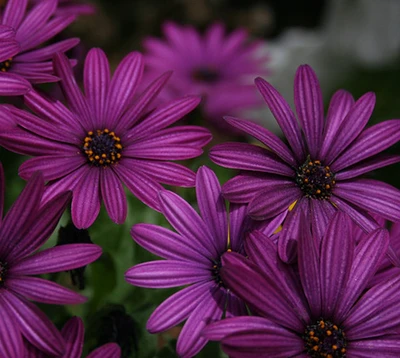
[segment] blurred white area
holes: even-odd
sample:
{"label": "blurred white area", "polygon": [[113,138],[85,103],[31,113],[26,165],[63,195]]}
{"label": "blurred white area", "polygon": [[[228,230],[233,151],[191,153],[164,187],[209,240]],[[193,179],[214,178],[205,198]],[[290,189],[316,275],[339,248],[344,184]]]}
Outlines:
{"label": "blurred white area", "polygon": [[[337,89],[338,85],[354,67],[364,67],[375,68],[387,66],[400,57],[400,0],[331,0],[327,5],[321,28],[313,31],[299,28],[289,29],[274,41],[267,42],[266,46],[270,55],[270,60],[267,65],[271,71],[271,75],[267,80],[276,87],[293,108],[293,81],[297,67],[302,64],[310,64],[316,72],[319,79],[324,96],[324,101],[328,100],[327,94]],[[279,129],[269,109],[262,111],[254,112],[248,117],[256,119],[272,131],[279,133]]]}

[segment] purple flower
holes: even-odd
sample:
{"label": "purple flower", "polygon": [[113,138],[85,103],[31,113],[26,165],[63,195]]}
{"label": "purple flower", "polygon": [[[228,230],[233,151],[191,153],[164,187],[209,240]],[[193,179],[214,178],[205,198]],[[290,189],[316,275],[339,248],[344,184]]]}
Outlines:
{"label": "purple flower", "polygon": [[[77,304],[86,301],[85,297],[50,281],[36,277],[30,276],[69,270],[91,263],[101,255],[101,248],[96,245],[86,244],[76,244],[59,246],[36,252],[48,238],[55,228],[70,199],[70,193],[61,193],[45,204],[41,204],[44,187],[44,182],[41,174],[35,173],[0,224],[0,357],[23,357],[23,337],[40,350],[48,354],[58,355],[64,351],[64,340],[56,328],[51,322],[30,300],[51,304]],[[2,216],[4,192],[4,177],[2,167],[0,167],[0,221]]]}
{"label": "purple flower", "polygon": [[[57,15],[90,15],[95,13],[96,9],[96,7],[92,4],[85,4],[78,0],[77,1],[73,0],[58,0],[58,8],[56,12]],[[31,0],[32,3],[38,3],[42,1],[43,0]]]}
{"label": "purple flower", "polygon": [[228,123],[259,140],[267,149],[259,146],[243,143],[229,143],[217,145],[211,149],[210,157],[216,163],[225,167],[241,169],[242,173],[227,182],[223,187],[224,197],[230,201],[240,203],[249,203],[248,212],[253,219],[264,219],[273,217],[285,211],[295,203],[284,224],[278,246],[280,257],[285,261],[291,261],[296,251],[295,246],[299,233],[299,213],[302,208],[307,214],[307,221],[312,223],[314,236],[321,238],[332,215],[338,210],[348,213],[365,231],[369,232],[379,227],[367,211],[392,221],[400,221],[400,191],[389,185],[376,180],[361,179],[360,176],[372,170],[400,161],[400,155],[384,156],[379,153],[400,140],[400,120],[388,120],[364,130],[375,105],[375,95],[369,92],[355,102],[348,92],[340,90],[333,95],[325,121],[323,114],[322,95],[316,75],[308,65],[299,66],[295,80],[295,104],[300,126],[288,104],[272,86],[261,78],[256,79],[257,86],[275,117],[287,140],[288,146],[267,129],[251,122],[230,117],[225,118]]}
{"label": "purple flower", "polygon": [[[84,326],[81,318],[77,317],[70,318],[62,329],[61,334],[66,342],[66,348],[64,352],[59,358],[81,358],[84,341]],[[99,347],[86,356],[86,358],[119,358],[121,354],[121,350],[117,343],[109,343]],[[29,343],[25,342],[25,358],[44,358],[48,357],[44,353],[39,351]]]}
{"label": "purple flower", "polygon": [[198,171],[196,179],[196,191],[198,204],[201,216],[185,201],[177,195],[169,191],[160,192],[161,211],[177,233],[156,225],[148,224],[137,224],[132,227],[131,234],[135,241],[151,252],[166,259],[136,265],[126,272],[126,280],[133,285],[154,288],[164,288],[188,285],[162,303],[153,313],[147,323],[147,328],[152,334],[167,330],[183,321],[187,320],[179,336],[177,344],[177,353],[182,357],[191,357],[199,352],[208,341],[199,335],[207,323],[221,319],[226,307],[226,317],[246,315],[244,303],[226,289],[220,277],[221,259],[222,254],[228,251],[243,253],[243,239],[249,223],[243,205],[231,204],[228,217],[226,212],[225,203],[221,195],[220,185],[214,173],[206,167],[201,167]]}
{"label": "purple flower", "polygon": [[298,275],[289,270],[289,266],[279,262],[275,246],[262,234],[255,232],[249,236],[249,256],[256,264],[245,258],[230,253],[223,256],[224,265],[221,271],[222,278],[228,287],[246,302],[258,316],[233,318],[212,324],[205,329],[205,336],[210,339],[222,340],[222,349],[232,357],[373,357],[398,357],[400,353],[400,337],[398,332],[400,325],[400,276],[397,275],[366,290],[366,285],[377,269],[386,251],[388,244],[388,234],[386,230],[378,229],[371,233],[356,246],[351,233],[351,222],[345,214],[337,213],[328,227],[319,249],[316,241],[304,230],[298,242]]}
{"label": "purple flower", "polygon": [[75,16],[67,15],[55,15],[57,8],[57,0],[44,0],[27,10],[28,0],[8,0],[6,7],[0,15],[0,95],[18,95],[25,94],[30,88],[30,83],[58,82],[59,78],[53,74],[52,58],[55,53],[67,51],[79,43],[79,38],[72,38],[43,47],[41,45],[54,37],[75,20]]}
{"label": "purple flower", "polygon": [[256,42],[248,43],[248,35],[243,29],[239,29],[228,35],[225,34],[225,30],[223,24],[215,24],[207,29],[206,33],[202,36],[194,28],[187,26],[181,26],[169,22],[164,24],[163,31],[166,39],[147,38],[144,42],[146,64],[148,69],[149,77],[172,69],[174,72],[164,98],[191,93],[198,94],[203,96],[202,108],[207,118],[217,126],[230,129],[222,120],[222,115],[229,113],[236,113],[241,110],[259,105],[261,99],[251,83],[255,76],[267,73],[265,65],[266,57],[261,55],[262,42]]}
{"label": "purple flower", "polygon": [[103,51],[99,49],[92,49],[87,55],[84,68],[84,81],[85,95],[80,91],[66,57],[60,53],[55,57],[54,64],[57,75],[62,78],[61,85],[70,109],[57,100],[50,101],[32,89],[25,98],[25,102],[40,118],[12,107],[3,107],[19,126],[10,130],[4,129],[0,140],[3,146],[19,153],[36,156],[22,164],[18,173],[26,180],[37,170],[41,170],[49,183],[44,195],[46,201],[65,190],[73,190],[72,209],[72,220],[77,228],[88,228],[99,214],[101,201],[104,200],[106,210],[113,221],[123,224],[127,214],[127,202],[122,182],[139,199],[152,208],[159,210],[158,191],[162,189],[161,183],[179,186],[193,186],[195,182],[195,173],[180,164],[168,162],[168,160],[182,160],[195,157],[202,153],[201,147],[210,142],[211,134],[205,129],[194,126],[167,127],[177,121],[197,106],[200,98],[193,96],[183,97],[149,111],[149,106],[170,76],[166,73],[157,79],[139,96],[135,96],[135,91],[141,79],[143,69],[142,56],[136,52],[129,53],[122,61],[111,79],[108,61]]}

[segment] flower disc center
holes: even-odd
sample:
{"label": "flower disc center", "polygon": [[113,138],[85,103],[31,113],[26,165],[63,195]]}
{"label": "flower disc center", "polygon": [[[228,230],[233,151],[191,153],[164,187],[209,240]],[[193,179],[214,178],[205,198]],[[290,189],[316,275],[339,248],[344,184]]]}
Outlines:
{"label": "flower disc center", "polygon": [[0,287],[3,287],[5,280],[7,272],[8,264],[6,262],[0,261]]}
{"label": "flower disc center", "polygon": [[219,79],[219,75],[217,71],[211,67],[201,67],[193,71],[192,76],[193,80],[201,82],[209,83],[213,83],[215,82]]}
{"label": "flower disc center", "polygon": [[120,138],[113,132],[107,129],[102,130],[89,131],[87,135],[84,139],[83,148],[82,146],[83,153],[87,156],[88,162],[96,166],[101,166],[105,167],[116,163],[120,160],[123,147],[122,147]]}
{"label": "flower disc center", "polygon": [[305,343],[305,348],[310,356],[314,358],[346,358],[346,351],[347,341],[343,330],[328,320],[320,319],[314,324],[307,326],[304,334],[302,337]]}
{"label": "flower disc center", "polygon": [[2,62],[0,62],[0,71],[2,72],[6,72],[10,69],[12,62],[12,58],[10,58]]}
{"label": "flower disc center", "polygon": [[306,197],[317,199],[327,199],[332,195],[332,190],[336,183],[334,175],[330,170],[329,166],[323,166],[319,160],[312,161],[309,156],[306,162],[297,170],[296,177],[296,182]]}

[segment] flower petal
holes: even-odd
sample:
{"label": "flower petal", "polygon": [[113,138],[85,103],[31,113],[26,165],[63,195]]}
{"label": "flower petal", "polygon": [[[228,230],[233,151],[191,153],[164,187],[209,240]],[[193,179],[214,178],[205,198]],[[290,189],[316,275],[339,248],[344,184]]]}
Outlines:
{"label": "flower petal", "polygon": [[66,341],[66,350],[64,354],[65,357],[76,358],[80,358],[82,353],[83,348],[84,336],[84,327],[82,319],[78,317],[73,317],[69,319],[62,329],[61,333]]}
{"label": "flower petal", "polygon": [[114,343],[108,343],[99,347],[90,353],[86,358],[119,358],[121,355],[121,349],[118,344]]}
{"label": "flower petal", "polygon": [[30,91],[32,87],[30,83],[22,77],[11,73],[7,73],[1,72],[0,75],[0,96],[16,96],[23,95]]}
{"label": "flower petal", "polygon": [[6,5],[3,15],[2,20],[2,24],[7,25],[17,30],[19,26],[24,17],[28,3],[28,0],[9,0]]}

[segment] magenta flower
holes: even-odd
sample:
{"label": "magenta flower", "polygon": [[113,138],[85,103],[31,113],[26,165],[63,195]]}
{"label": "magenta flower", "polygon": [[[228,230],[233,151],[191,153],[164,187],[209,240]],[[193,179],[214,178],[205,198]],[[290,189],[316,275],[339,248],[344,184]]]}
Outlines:
{"label": "magenta flower", "polygon": [[164,98],[190,93],[203,95],[202,109],[209,120],[219,127],[229,128],[222,119],[222,115],[237,113],[240,110],[253,107],[260,104],[261,99],[251,82],[257,75],[266,74],[266,57],[260,55],[262,46],[261,42],[248,43],[249,36],[243,29],[239,29],[228,35],[225,34],[224,26],[220,24],[215,24],[209,28],[203,36],[190,26],[181,26],[169,22],[164,24],[163,31],[166,39],[147,38],[144,42],[146,64],[148,69],[149,77],[170,70],[174,72]]}
{"label": "magenta flower", "polygon": [[[66,348],[64,352],[59,358],[81,358],[84,342],[84,326],[81,318],[77,317],[70,318],[62,329],[61,334],[66,343]],[[121,350],[117,343],[109,343],[99,347],[86,356],[86,358],[119,358],[121,354]],[[39,351],[29,343],[25,342],[25,358],[44,358],[48,357],[44,353]]]}
{"label": "magenta flower", "polygon": [[201,147],[210,141],[212,135],[205,129],[194,126],[167,127],[177,121],[197,106],[199,97],[189,96],[172,101],[149,112],[148,108],[167,80],[169,75],[165,74],[156,80],[139,96],[134,95],[143,71],[142,56],[135,52],[128,54],[117,68],[111,80],[108,61],[101,49],[92,49],[87,55],[84,68],[84,80],[85,96],[81,93],[66,57],[59,53],[54,62],[56,74],[62,78],[61,85],[69,106],[69,110],[60,101],[50,101],[32,89],[25,98],[25,102],[40,118],[12,107],[2,108],[13,116],[18,127],[3,130],[0,141],[3,146],[19,153],[34,156],[20,166],[19,175],[26,180],[37,170],[41,170],[49,183],[44,195],[46,201],[65,190],[73,190],[72,209],[72,220],[77,228],[88,228],[98,216],[102,199],[110,218],[117,223],[124,223],[127,213],[127,202],[122,182],[139,199],[152,208],[159,210],[158,191],[162,189],[161,183],[179,186],[193,186],[195,182],[195,173],[180,164],[168,162],[168,160],[182,160],[195,157],[202,153]]}
{"label": "magenta flower", "polygon": [[245,258],[234,254],[227,254],[223,256],[224,265],[221,271],[222,279],[233,292],[243,299],[258,316],[232,318],[211,324],[204,332],[207,339],[222,340],[222,348],[230,356],[239,358],[284,357],[348,357],[398,357],[400,353],[400,337],[398,332],[400,325],[400,276],[397,275],[366,290],[366,285],[377,269],[386,251],[388,244],[388,232],[379,228],[370,234],[356,246],[351,233],[351,222],[345,214],[338,213],[328,226],[320,247],[305,229],[298,242],[298,276],[288,270],[289,266],[279,262],[275,246],[262,234],[255,232],[249,236],[249,256],[257,265]]}
{"label": "magenta flower", "polygon": [[296,203],[294,209],[289,212],[278,243],[279,254],[282,260],[291,261],[296,253],[295,245],[299,234],[299,212],[302,208],[307,214],[307,221],[311,222],[314,235],[321,238],[332,215],[338,210],[348,213],[365,231],[369,232],[379,226],[367,212],[371,212],[391,221],[400,221],[400,191],[389,185],[376,180],[361,179],[360,176],[373,170],[400,161],[400,155],[384,156],[379,153],[400,140],[400,120],[389,120],[365,129],[375,104],[375,95],[369,92],[355,102],[348,92],[340,90],[332,98],[326,120],[323,115],[322,95],[316,75],[310,67],[306,65],[299,67],[295,80],[295,103],[300,126],[288,104],[270,84],[260,78],[256,79],[256,84],[272,112],[287,139],[289,146],[265,128],[251,122],[230,117],[225,118],[228,123],[259,140],[267,149],[259,146],[243,143],[229,143],[217,145],[211,149],[210,157],[216,163],[225,167],[241,169],[242,173],[227,182],[223,187],[223,195],[230,201],[240,203],[249,203],[248,212],[253,219],[265,219],[273,217],[287,210],[292,204]]}
{"label": "magenta flower", "polygon": [[[59,355],[64,351],[64,340],[56,328],[46,316],[33,304],[29,300],[51,304],[77,304],[86,301],[85,297],[50,281],[36,277],[30,276],[69,270],[91,263],[101,255],[101,248],[92,244],[76,244],[59,246],[36,252],[48,238],[55,228],[71,196],[68,192],[61,193],[45,204],[41,204],[44,187],[43,177],[36,172],[28,182],[25,188],[0,224],[0,309],[1,313],[0,328],[0,356],[12,358],[23,357],[23,337],[33,345],[47,354]],[[0,165],[0,221],[3,213],[4,183],[4,174]]]}
{"label": "magenta flower", "polygon": [[52,60],[53,55],[58,52],[65,52],[79,43],[79,38],[72,38],[43,47],[43,44],[54,37],[74,21],[75,16],[65,15],[55,15],[57,8],[57,0],[44,0],[27,10],[28,0],[8,0],[6,7],[0,16],[0,95],[18,95],[25,94],[30,88],[29,82],[34,84],[48,82],[54,82],[60,79],[54,75]]}
{"label": "magenta flower", "polygon": [[224,252],[231,251],[243,253],[243,239],[249,224],[243,205],[231,205],[228,219],[218,180],[213,172],[206,167],[201,167],[198,171],[196,179],[196,191],[198,204],[201,216],[185,201],[177,195],[169,191],[160,192],[161,211],[177,233],[156,225],[148,224],[137,224],[132,227],[131,234],[135,241],[151,252],[166,259],[139,264],[126,271],[126,280],[133,285],[152,288],[164,288],[188,285],[162,303],[153,313],[147,323],[147,329],[152,333],[162,332],[186,320],[177,342],[177,352],[180,357],[191,357],[198,353],[208,341],[199,335],[207,323],[221,319],[226,307],[226,317],[246,314],[246,309],[242,301],[226,289],[220,277],[221,257]]}

